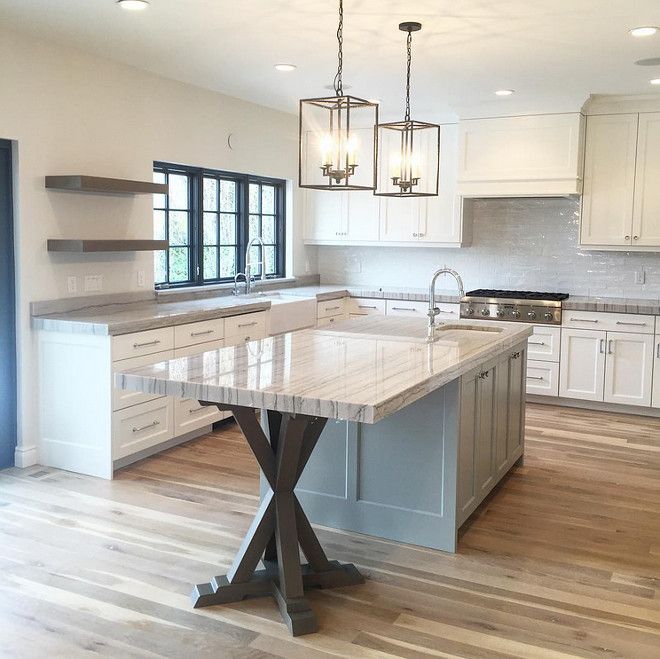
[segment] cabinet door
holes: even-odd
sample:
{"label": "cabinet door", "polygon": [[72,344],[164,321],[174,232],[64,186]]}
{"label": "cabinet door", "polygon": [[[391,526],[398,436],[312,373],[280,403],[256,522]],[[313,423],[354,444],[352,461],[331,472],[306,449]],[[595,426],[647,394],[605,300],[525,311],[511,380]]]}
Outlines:
{"label": "cabinet door", "polygon": [[498,478],[506,472],[512,462],[512,456],[519,457],[523,441],[524,411],[525,350],[517,350],[502,355],[498,364],[497,383],[497,434],[495,446],[495,473]]}
{"label": "cabinet door", "polygon": [[563,328],[561,343],[560,380],[559,395],[563,397],[597,401],[603,401],[604,385],[606,332]]}
{"label": "cabinet door", "polygon": [[660,113],[640,114],[636,165],[632,241],[632,245],[653,246],[660,246],[660,186],[658,182],[660,178]]}
{"label": "cabinet door", "polygon": [[379,241],[379,227],[380,219],[379,212],[381,199],[368,192],[354,192],[348,196],[347,213],[346,220],[341,231],[344,235],[340,237],[345,241],[356,242]]}
{"label": "cabinet door", "polygon": [[660,336],[656,336],[655,338],[653,374],[653,383],[652,406],[656,408],[660,408]]}
{"label": "cabinet door", "polygon": [[457,513],[459,526],[467,518],[476,502],[475,471],[475,464],[478,424],[477,413],[478,387],[480,368],[475,370],[461,377],[460,399],[459,444],[457,484]]}
{"label": "cabinet door", "polygon": [[419,238],[420,198],[382,198],[380,208],[380,242],[417,242]]}
{"label": "cabinet door", "polygon": [[305,240],[339,241],[345,230],[347,213],[348,193],[344,191],[332,191],[306,190],[305,195]]}
{"label": "cabinet door", "polygon": [[635,164],[637,145],[638,115],[634,114],[591,116],[587,118],[584,181],[584,191],[582,201],[580,236],[580,245],[627,245],[632,243],[632,225],[635,178]]}
{"label": "cabinet door", "polygon": [[478,429],[476,467],[477,490],[480,500],[489,492],[493,485],[496,471],[495,462],[497,431],[497,387],[498,367],[495,361],[485,366],[479,377],[478,404]]}
{"label": "cabinet door", "polygon": [[651,397],[654,337],[642,334],[607,332],[607,353],[605,373],[605,391],[604,400],[608,402],[632,405],[647,406],[651,405]]}

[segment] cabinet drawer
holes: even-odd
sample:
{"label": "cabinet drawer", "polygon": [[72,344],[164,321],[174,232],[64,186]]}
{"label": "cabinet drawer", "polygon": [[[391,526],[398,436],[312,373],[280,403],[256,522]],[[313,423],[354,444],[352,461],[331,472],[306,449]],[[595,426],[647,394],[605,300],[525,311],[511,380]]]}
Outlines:
{"label": "cabinet drawer", "polygon": [[[348,319],[349,317],[348,315],[343,315],[341,316],[335,316],[318,319],[317,324],[317,328],[328,327]],[[355,314],[350,317],[359,317],[360,316]]]}
{"label": "cabinet drawer", "polygon": [[112,344],[112,360],[116,361],[173,349],[174,347],[174,327],[167,327],[147,331],[117,336],[113,337]]}
{"label": "cabinet drawer", "polygon": [[428,302],[399,301],[395,300],[387,300],[386,309],[387,307],[387,315],[394,316],[406,316],[423,318],[428,316]]}
{"label": "cabinet drawer", "polygon": [[179,436],[206,426],[210,425],[227,417],[229,413],[220,411],[216,406],[201,406],[197,400],[193,399],[174,399],[173,403],[174,407],[174,426],[175,430],[174,435]]}
{"label": "cabinet drawer", "polygon": [[[530,394],[550,396],[558,396],[559,390],[559,364],[554,362],[544,361],[528,360],[527,365],[526,393]],[[529,355],[532,354],[530,349]]]}
{"label": "cabinet drawer", "polygon": [[562,323],[563,327],[623,332],[631,332],[649,334],[653,334],[655,326],[655,316],[644,315],[598,312],[578,311],[569,311],[563,311]]}
{"label": "cabinet drawer", "polygon": [[246,314],[225,318],[225,338],[233,340],[226,345],[239,343],[249,336],[252,338],[261,338],[265,336],[266,324],[266,315],[263,311],[258,313]]}
{"label": "cabinet drawer", "polygon": [[220,339],[224,338],[224,318],[188,324],[176,326],[174,328],[174,340],[175,348],[181,348],[193,345]]}
{"label": "cabinet drawer", "polygon": [[317,306],[317,319],[335,316],[339,316],[347,312],[346,311],[347,301],[345,297],[340,299],[332,300],[324,302],[319,302]]}
{"label": "cabinet drawer", "polygon": [[[458,320],[460,317],[460,304],[450,303],[444,303],[440,302],[435,305],[440,311],[436,318],[448,320]],[[425,313],[428,314],[428,304],[424,303]]]}
{"label": "cabinet drawer", "polygon": [[528,359],[535,360],[553,362],[559,362],[560,355],[561,327],[535,326],[533,327],[534,334],[528,339]]}
{"label": "cabinet drawer", "polygon": [[113,413],[112,434],[113,460],[119,459],[173,438],[173,399],[168,397],[162,398],[124,409]]}
{"label": "cabinet drawer", "polygon": [[386,311],[386,301],[383,299],[349,298],[347,305],[348,311],[351,315],[385,315]]}
{"label": "cabinet drawer", "polygon": [[[113,412],[131,406],[157,399],[162,396],[117,388],[113,388]],[[117,372],[148,365],[172,359],[175,355],[174,351],[170,351],[161,352],[128,359],[113,363],[113,384],[114,382],[114,374]]]}
{"label": "cabinet drawer", "polygon": [[174,358],[178,358],[203,353],[209,351],[219,350],[225,346],[225,341],[221,338],[220,340],[207,342],[175,349],[174,354]]}

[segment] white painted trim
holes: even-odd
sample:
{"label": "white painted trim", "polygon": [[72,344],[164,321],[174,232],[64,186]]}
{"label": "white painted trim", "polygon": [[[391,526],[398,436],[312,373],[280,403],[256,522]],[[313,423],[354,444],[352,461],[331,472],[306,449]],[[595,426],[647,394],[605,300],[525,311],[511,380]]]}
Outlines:
{"label": "white painted trim", "polygon": [[609,403],[598,401],[592,401],[581,399],[575,399],[563,397],[554,397],[531,394],[527,394],[526,399],[528,403],[535,403],[599,411],[621,414],[628,414],[656,418],[660,418],[660,409],[650,407]]}
{"label": "white painted trim", "polygon": [[15,450],[15,466],[18,468],[27,468],[38,464],[38,447],[35,445],[31,446],[17,446]]}

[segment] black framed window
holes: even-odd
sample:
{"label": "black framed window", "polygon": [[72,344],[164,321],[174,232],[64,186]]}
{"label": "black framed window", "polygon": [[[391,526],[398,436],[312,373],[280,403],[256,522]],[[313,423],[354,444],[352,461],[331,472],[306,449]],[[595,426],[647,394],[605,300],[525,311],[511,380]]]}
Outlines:
{"label": "black framed window", "polygon": [[[261,237],[264,243],[263,251],[260,245],[252,246],[250,263],[264,262],[266,277],[284,277],[285,256],[285,181],[281,180],[164,163],[154,163],[154,182],[169,183],[169,195],[154,195],[154,238],[170,240],[169,250],[155,253],[155,282],[157,288],[210,284],[232,281],[236,272],[245,272],[245,252],[251,238]],[[252,268],[253,276],[261,276],[261,264]]]}

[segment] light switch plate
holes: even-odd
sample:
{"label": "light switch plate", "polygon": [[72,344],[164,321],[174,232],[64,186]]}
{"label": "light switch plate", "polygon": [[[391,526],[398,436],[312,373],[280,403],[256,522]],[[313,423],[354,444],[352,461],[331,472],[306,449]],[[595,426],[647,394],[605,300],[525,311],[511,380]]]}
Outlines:
{"label": "light switch plate", "polygon": [[67,279],[67,287],[68,293],[76,293],[77,291],[77,277],[75,276],[68,276]]}
{"label": "light switch plate", "polygon": [[141,270],[137,271],[137,284],[140,288],[145,286],[145,272],[144,270]]}
{"label": "light switch plate", "polygon": [[635,283],[638,284],[645,284],[646,280],[646,274],[645,270],[639,270],[635,272]]}
{"label": "light switch plate", "polygon": [[84,292],[98,292],[102,291],[102,274],[95,274],[93,275],[85,275],[84,280]]}

